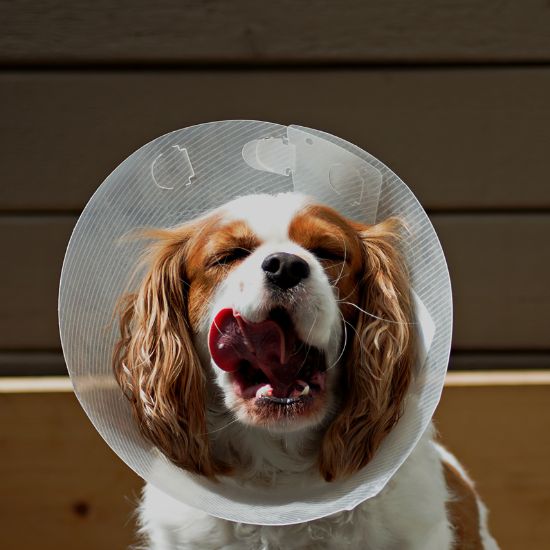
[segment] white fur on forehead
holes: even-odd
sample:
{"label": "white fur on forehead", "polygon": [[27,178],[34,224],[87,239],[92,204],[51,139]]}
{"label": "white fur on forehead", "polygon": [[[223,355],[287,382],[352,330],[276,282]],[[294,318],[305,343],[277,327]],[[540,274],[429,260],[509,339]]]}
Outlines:
{"label": "white fur on forehead", "polygon": [[272,195],[267,194],[249,195],[235,199],[228,203],[220,209],[226,222],[242,220],[246,221],[252,231],[262,240],[287,239],[289,226],[292,220],[305,206],[311,202],[310,198],[298,193],[288,193]]}

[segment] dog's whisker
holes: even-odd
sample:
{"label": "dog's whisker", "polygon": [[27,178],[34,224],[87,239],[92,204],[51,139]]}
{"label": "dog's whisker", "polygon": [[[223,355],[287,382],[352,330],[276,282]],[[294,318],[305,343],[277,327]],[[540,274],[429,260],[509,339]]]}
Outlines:
{"label": "dog's whisker", "polygon": [[380,380],[381,376],[374,373],[370,367],[370,360],[367,360],[368,357],[372,359],[372,355],[364,344],[356,328],[350,323],[344,319],[344,323],[352,329],[355,333],[361,350],[362,356],[362,361],[365,366],[371,371],[371,376],[376,380]]}
{"label": "dog's whisker", "polygon": [[[318,311],[317,311],[314,318],[307,335],[305,342],[309,341],[309,339],[318,319]],[[301,364],[296,373],[297,374],[299,374],[302,369],[305,365],[311,348],[309,345],[306,350],[306,353],[304,358]]]}
{"label": "dog's whisker", "polygon": [[[223,334],[220,328],[217,324],[215,320],[214,319],[213,324],[220,335]],[[204,301],[210,305],[210,306],[214,306],[214,304],[209,298],[203,297]],[[182,284],[186,285],[187,287],[191,288],[191,286],[187,281],[183,280],[181,280]]]}
{"label": "dog's whisker", "polygon": [[[340,303],[346,300],[355,292],[359,285],[359,281],[358,280],[350,291],[345,297],[336,299],[337,302]],[[334,288],[339,292],[339,287],[333,284],[330,285]]]}
{"label": "dog's whisker", "polygon": [[[180,282],[184,285],[191,289],[191,287],[190,283],[189,283],[183,279],[180,279]],[[210,305],[212,305],[213,307],[214,304],[209,298],[203,297],[203,300]]]}
{"label": "dog's whisker", "polygon": [[377,316],[367,311],[356,304],[352,302],[339,300],[337,301],[341,304],[349,305],[356,308],[364,314],[368,316],[384,322],[395,324],[399,324],[414,325],[418,324],[417,322],[399,321],[387,319]]}
{"label": "dog's whisker", "polygon": [[364,344],[355,326],[354,326],[348,321],[344,319],[343,320],[345,325],[349,326],[354,332],[361,348],[362,352],[366,355],[368,355],[367,349],[366,349]]}
{"label": "dog's whisker", "polygon": [[211,435],[211,434],[219,432],[227,428],[231,425],[239,421],[239,420],[237,417],[226,424],[218,428],[211,430],[199,435]]}
{"label": "dog's whisker", "polygon": [[242,250],[251,254],[253,251],[251,249],[239,246],[233,248],[237,250]]}
{"label": "dog's whisker", "polygon": [[342,266],[339,274],[334,283],[334,285],[337,285],[341,279],[343,275],[347,258],[347,246],[346,241],[343,236],[341,234],[341,238],[344,245],[344,258],[342,262]]}
{"label": "dog's whisker", "polygon": [[347,345],[347,334],[346,321],[341,312],[339,312],[343,322],[344,336],[344,341],[340,353],[333,363],[328,367],[327,367],[326,371],[330,370],[335,367],[343,356],[345,352]]}

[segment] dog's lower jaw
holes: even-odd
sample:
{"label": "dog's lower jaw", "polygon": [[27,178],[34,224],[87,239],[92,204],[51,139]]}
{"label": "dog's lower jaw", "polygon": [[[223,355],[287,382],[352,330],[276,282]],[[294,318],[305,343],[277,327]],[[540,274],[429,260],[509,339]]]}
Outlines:
{"label": "dog's lower jaw", "polygon": [[235,424],[234,428],[244,429],[255,428],[283,436],[290,433],[302,434],[310,430],[317,431],[321,427],[326,425],[327,421],[338,407],[337,399],[341,373],[340,358],[331,354],[323,357],[323,365],[320,371],[323,379],[321,383],[312,377],[313,383],[307,377],[303,379],[311,383],[311,390],[308,386],[309,395],[304,398],[304,402],[288,406],[283,404],[273,405],[268,408],[263,408],[257,396],[247,396],[240,393],[233,378],[234,374],[222,371],[212,362],[209,366],[209,370],[213,371],[212,382],[221,401],[220,405],[226,412],[226,416],[209,417],[209,432],[216,433],[225,430],[224,426]]}

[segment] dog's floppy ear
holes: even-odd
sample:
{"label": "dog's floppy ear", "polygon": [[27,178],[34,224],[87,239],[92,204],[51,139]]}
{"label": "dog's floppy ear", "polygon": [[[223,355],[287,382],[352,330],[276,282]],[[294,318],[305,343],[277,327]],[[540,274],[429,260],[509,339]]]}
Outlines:
{"label": "dog's floppy ear", "polygon": [[153,240],[147,258],[147,272],[137,292],[124,296],[119,305],[120,338],[116,346],[113,358],[113,367],[117,381],[132,405],[134,414],[145,437],[155,445],[173,462],[186,470],[212,478],[226,469],[213,459],[208,438],[205,412],[206,404],[206,378],[193,344],[188,320],[186,275],[185,267],[194,227],[183,226],[177,229],[148,231],[144,236]]}
{"label": "dog's floppy ear", "polygon": [[383,439],[400,417],[406,392],[409,386],[415,354],[415,343],[410,289],[406,269],[398,251],[400,223],[397,219],[390,219],[370,227],[355,225],[362,243],[363,263],[363,272],[360,276],[360,307],[351,344],[348,350],[342,380],[343,407],[324,435],[320,456],[320,472],[327,481],[353,474],[369,462]]}

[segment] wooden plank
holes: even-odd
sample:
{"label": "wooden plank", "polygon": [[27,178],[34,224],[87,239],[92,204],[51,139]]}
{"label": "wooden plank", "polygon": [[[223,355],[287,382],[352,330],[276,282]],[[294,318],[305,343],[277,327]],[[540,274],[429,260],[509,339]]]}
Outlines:
{"label": "wooden plank", "polygon": [[62,264],[66,246],[76,219],[71,217],[0,217],[0,242],[3,247],[4,257],[10,259],[2,264],[2,283],[0,287],[0,332],[0,350],[43,350],[60,349],[60,344],[57,319],[57,297]]}
{"label": "wooden plank", "polygon": [[304,125],[329,131],[361,146],[386,162],[408,183],[426,208],[433,210],[480,209],[550,209],[550,186],[546,185],[550,137],[550,67],[522,69],[391,70],[225,71],[196,71],[0,73],[0,126],[6,138],[0,151],[3,179],[0,194],[0,211],[80,210],[104,178],[130,153],[152,139],[171,130],[211,120],[243,118]]}
{"label": "wooden plank", "polygon": [[0,43],[0,63],[154,63],[240,62],[267,63],[300,62],[426,62],[547,61],[550,57],[548,34],[550,15],[545,3],[535,0],[525,0],[520,3],[509,0],[463,0],[456,2],[423,1],[412,4],[406,0],[379,2],[315,0],[301,3],[288,0],[263,4],[260,9],[254,0],[236,0],[232,2],[213,2],[162,0],[152,4],[143,0],[135,0],[129,10],[126,4],[114,4],[106,0],[65,2],[61,0],[20,0],[2,3],[3,34]]}
{"label": "wooden plank", "polygon": [[490,371],[464,372],[450,372],[446,374],[445,387],[461,387],[512,386],[516,387],[520,386],[531,385],[538,386],[543,385],[550,386],[550,370],[519,370],[515,371]]}
{"label": "wooden plank", "polygon": [[5,352],[0,352],[0,376],[33,376],[56,375],[66,375],[67,371],[62,353],[55,351],[46,352],[42,351],[28,352],[30,351],[19,351]]}
{"label": "wooden plank", "polygon": [[500,214],[483,216],[461,215],[431,215],[432,219],[446,255],[453,289],[455,326],[453,342],[456,349],[548,349],[550,345],[545,321],[550,307],[550,288],[547,283],[550,278],[550,250],[547,245],[547,236],[550,232],[550,215],[506,215]]}
{"label": "wooden plank", "polygon": [[[467,351],[455,352],[451,353],[449,368],[451,379],[460,372],[470,382],[470,376],[476,377],[478,371],[510,371],[512,379],[516,371],[520,370],[525,373],[545,373],[550,370],[550,352],[489,352],[479,353]],[[39,351],[34,352],[24,351],[17,351],[7,352],[0,352],[0,376],[4,386],[8,377],[17,377],[17,381],[24,377],[41,377],[34,380],[66,375],[67,370],[62,353],[54,351],[47,352]],[[0,384],[0,393],[3,388]]]}
{"label": "wooden plank", "polygon": [[[512,386],[516,387],[527,386],[550,386],[550,370],[528,370],[502,371],[496,370],[492,371],[480,370],[476,372],[448,372],[445,379],[445,388],[454,387],[464,388],[475,387],[493,387]],[[73,387],[69,377],[65,376],[44,376],[28,377],[22,376],[0,376],[0,394],[56,393],[73,393]]]}
{"label": "wooden plank", "polygon": [[454,371],[503,370],[516,370],[520,369],[535,370],[539,371],[543,369],[550,370],[550,352],[531,351],[486,351],[482,353],[477,352],[463,351],[459,352],[455,351],[450,358],[449,369]]}
{"label": "wooden plank", "polygon": [[[85,416],[64,378],[43,380],[25,378],[6,382],[0,379],[0,411],[3,421],[0,431],[3,447],[0,457],[0,471],[2,542],[6,548],[56,550],[67,547],[82,550],[105,548],[126,548],[134,538],[132,514],[142,482],[106,446]],[[547,465],[550,459],[550,441],[545,435],[550,431],[550,416],[547,404],[550,398],[550,373],[471,373],[467,379],[460,374],[449,375],[443,397],[436,414],[436,423],[445,444],[458,456],[475,480],[479,491],[489,508],[491,529],[503,548],[511,550],[544,550],[550,535],[550,524],[545,520],[550,512],[550,476]],[[33,529],[28,529],[28,517],[33,518]]]}
{"label": "wooden plank", "polygon": [[548,468],[550,461],[550,417],[548,405],[550,397],[550,386],[547,382],[543,385],[509,385],[447,386],[436,414],[436,423],[445,445],[458,456],[476,482],[478,491],[490,509],[489,524],[502,548],[543,550],[547,548],[550,534],[550,525],[547,520],[550,513],[550,476]]}
{"label": "wooden plank", "polygon": [[0,377],[0,394],[5,394],[54,393],[73,393],[73,387],[69,376],[55,376],[23,377],[19,376],[5,377]]}
{"label": "wooden plank", "polygon": [[[547,245],[547,237],[550,233],[550,215],[432,215],[433,220],[447,256],[453,285],[455,312],[454,348],[460,350],[549,350],[549,344],[546,320],[550,306],[550,251]],[[57,321],[57,292],[63,254],[76,218],[67,217],[0,217],[0,247],[10,262],[6,261],[0,293],[0,350],[34,350],[59,349]]]}
{"label": "wooden plank", "polygon": [[3,535],[2,547],[8,549],[29,549],[56,550],[60,548],[83,549],[109,548],[123,550],[135,539],[133,513],[139,494],[141,482],[107,446],[93,428],[72,393],[43,392],[25,393],[18,392],[0,394],[0,413],[3,420],[0,435],[2,441],[0,491],[0,515]]}
{"label": "wooden plank", "polygon": [[[550,369],[544,370],[517,370],[513,371],[499,370],[488,371],[483,369],[476,372],[447,372],[444,384],[445,388],[454,387],[463,388],[478,387],[495,387],[512,386],[516,387],[531,386],[550,386]],[[69,376],[63,376],[37,376],[33,377],[19,376],[0,376],[0,394],[57,393],[73,393],[73,387]]]}

